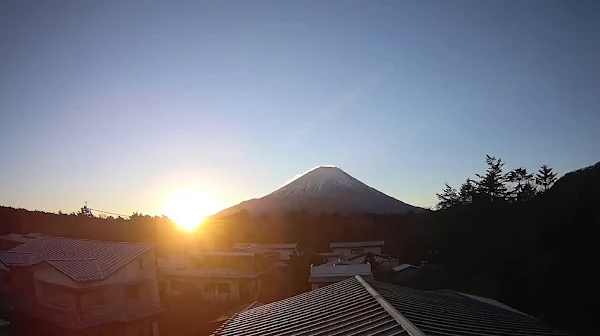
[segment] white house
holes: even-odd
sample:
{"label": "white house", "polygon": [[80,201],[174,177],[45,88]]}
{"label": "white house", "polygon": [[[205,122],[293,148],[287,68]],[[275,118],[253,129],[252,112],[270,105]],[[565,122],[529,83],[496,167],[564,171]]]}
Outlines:
{"label": "white house", "polygon": [[268,244],[252,243],[237,243],[233,245],[233,249],[241,249],[250,248],[254,247],[261,248],[273,251],[278,254],[279,261],[286,262],[290,260],[290,256],[293,251],[297,249],[297,243]]}
{"label": "white house", "polygon": [[[377,254],[372,253],[373,257],[378,264],[380,270],[388,273],[392,272],[393,268],[400,265],[399,258],[387,255]],[[366,252],[365,254],[352,257],[347,259],[348,261],[361,262],[368,262],[367,258],[368,254]]]}
{"label": "white house", "polygon": [[384,245],[384,241],[362,241],[358,242],[338,242],[330,243],[330,247],[333,253],[345,256],[347,258],[364,254],[369,252],[375,254],[382,254],[382,249]]}
{"label": "white house", "polygon": [[373,275],[371,271],[371,265],[367,263],[356,263],[344,261],[336,263],[329,263],[317,266],[311,266],[309,281],[311,283],[312,289],[315,289],[359,275],[366,279],[373,279]]}

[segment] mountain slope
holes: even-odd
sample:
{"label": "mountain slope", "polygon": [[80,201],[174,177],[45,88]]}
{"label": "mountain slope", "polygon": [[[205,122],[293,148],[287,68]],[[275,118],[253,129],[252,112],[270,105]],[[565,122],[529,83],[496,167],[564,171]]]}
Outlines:
{"label": "mountain slope", "polygon": [[236,213],[243,209],[247,210],[250,214],[255,215],[263,213],[272,213],[281,214],[290,211],[305,209],[311,213],[317,214],[322,212],[346,214],[355,213],[370,213],[383,214],[415,212],[423,211],[424,209],[407,204],[374,189],[356,179],[337,167],[329,166],[320,166],[308,172],[277,190],[261,198],[248,200],[218,213],[217,216],[224,216]]}

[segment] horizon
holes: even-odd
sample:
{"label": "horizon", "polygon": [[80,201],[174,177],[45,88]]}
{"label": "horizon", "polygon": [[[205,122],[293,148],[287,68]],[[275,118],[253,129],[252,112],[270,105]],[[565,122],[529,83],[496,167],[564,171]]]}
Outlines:
{"label": "horizon", "polygon": [[467,178],[484,171],[486,153],[503,159],[506,171],[523,166],[533,173],[545,163],[561,175],[600,161],[599,98],[594,88],[600,87],[600,40],[595,36],[600,26],[594,15],[600,6],[593,2],[530,1],[524,3],[440,2],[404,2],[388,4],[368,2],[321,2],[283,3],[270,1],[214,3],[183,2],[134,4],[114,2],[84,3],[73,1],[31,4],[11,1],[0,3],[0,104],[2,111],[0,138],[0,205],[51,212],[75,212],[87,201],[90,208],[127,215],[135,212],[152,215],[186,211],[193,207],[204,216],[273,192],[308,168],[330,162],[363,183],[401,201],[424,208],[433,206],[445,182],[457,188]]}

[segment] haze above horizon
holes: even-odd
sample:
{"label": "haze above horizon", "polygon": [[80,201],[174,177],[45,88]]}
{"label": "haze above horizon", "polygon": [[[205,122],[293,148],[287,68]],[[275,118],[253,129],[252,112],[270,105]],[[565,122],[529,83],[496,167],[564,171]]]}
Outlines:
{"label": "haze above horizon", "polygon": [[317,165],[333,164],[364,183],[406,203],[424,207],[433,206],[445,182],[457,186],[468,177],[485,170],[485,153],[504,159],[507,169],[523,166],[533,171],[546,163],[562,174],[600,161],[600,36],[600,7],[596,2],[538,1],[516,2],[455,1],[451,2],[421,1],[380,2],[364,1],[230,1],[226,2],[2,1],[0,5],[0,205],[51,211],[76,211],[87,200],[92,208],[126,214],[137,212],[159,215],[176,195],[193,195],[172,206],[181,206],[195,196],[204,203],[203,212],[213,212],[274,191],[293,176]]}

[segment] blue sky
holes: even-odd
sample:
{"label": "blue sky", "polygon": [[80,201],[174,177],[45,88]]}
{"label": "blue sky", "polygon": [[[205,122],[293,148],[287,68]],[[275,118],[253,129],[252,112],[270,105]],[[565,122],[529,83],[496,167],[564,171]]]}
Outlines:
{"label": "blue sky", "polygon": [[51,211],[74,211],[88,201],[91,207],[119,213],[159,213],[167,198],[181,189],[202,190],[210,199],[210,211],[269,193],[291,177],[316,165],[334,164],[369,185],[406,202],[422,206],[435,205],[435,194],[448,182],[457,186],[466,178],[484,170],[485,153],[503,158],[509,168],[523,166],[532,170],[545,163],[562,173],[600,161],[600,10],[594,2],[532,1],[184,1],[166,2],[134,1],[0,1],[0,204]]}

